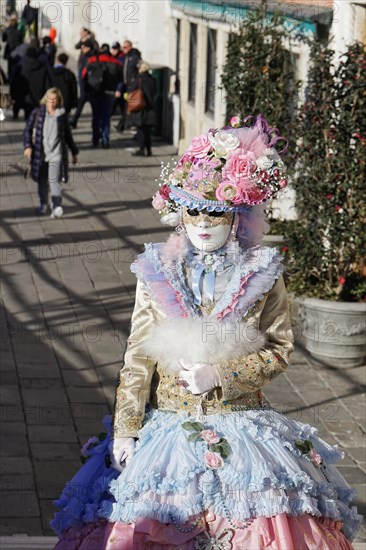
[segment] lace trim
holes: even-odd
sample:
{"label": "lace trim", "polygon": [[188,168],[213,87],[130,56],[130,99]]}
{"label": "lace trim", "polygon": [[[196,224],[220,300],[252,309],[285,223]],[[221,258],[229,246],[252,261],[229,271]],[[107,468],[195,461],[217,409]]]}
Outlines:
{"label": "lace trim", "polygon": [[225,315],[225,319],[230,322],[235,322],[246,317],[249,312],[254,308],[256,304],[264,299],[265,294],[271,290],[275,284],[278,278],[282,275],[284,268],[281,264],[283,257],[279,255],[272,258],[272,264],[267,266],[266,271],[256,272],[249,279],[244,292],[240,291],[232,298],[234,305],[233,309]]}
{"label": "lace trim", "polygon": [[[272,288],[284,269],[279,265],[283,258],[276,249],[262,246],[256,246],[243,253],[225,292],[218,301],[212,311],[205,316],[210,318],[214,317],[219,318],[229,315],[235,320],[243,318],[255,304],[259,300],[263,299],[264,295]],[[205,314],[194,303],[194,296],[187,284],[183,269],[183,264],[178,258],[174,258],[172,264],[168,265],[162,261],[159,254],[161,245],[149,243],[145,245],[145,253],[140,256],[138,261],[131,266],[131,270],[144,282],[149,289],[153,298],[160,304],[168,315],[179,316],[201,317]],[[154,288],[155,284],[164,285],[164,291],[157,292]],[[154,269],[153,273],[148,273],[148,265],[143,265],[145,259]],[[174,302],[180,306],[178,309],[173,307]]]}
{"label": "lace trim", "polygon": [[193,295],[187,285],[185,279],[181,263],[178,259],[174,259],[174,263],[172,268],[166,265],[164,265],[160,258],[159,251],[160,244],[155,245],[150,243],[146,245],[146,253],[147,257],[151,262],[157,272],[161,272],[176,293],[175,295],[177,300],[180,300],[180,302],[189,316],[198,317],[200,314],[199,310],[195,307],[194,302]]}
{"label": "lace trim", "polygon": [[[137,260],[131,266],[131,271],[136,274],[137,278],[142,282],[149,292],[153,300],[161,306],[163,310],[168,316],[177,317],[187,317],[189,314],[182,301],[182,297],[178,291],[174,289],[160,268],[160,263],[156,261],[156,254],[150,257],[146,249],[146,252],[140,255]],[[146,248],[154,246],[150,244]]]}
{"label": "lace trim", "polygon": [[[248,282],[245,288],[245,296],[250,289],[251,299],[247,309],[241,307],[235,318],[237,320],[244,317],[255,304],[258,300],[263,298],[264,294],[271,289],[280,273],[276,274],[277,271],[271,263],[278,264],[283,258],[276,249],[262,246],[257,246],[250,249],[243,254],[230,282],[224,294],[218,301],[210,316],[214,317],[218,316],[228,308],[233,305],[235,309],[233,312],[238,310],[234,305],[235,300],[242,291],[242,286],[245,278],[248,278]],[[259,286],[256,275],[258,273],[263,274],[263,286]]]}

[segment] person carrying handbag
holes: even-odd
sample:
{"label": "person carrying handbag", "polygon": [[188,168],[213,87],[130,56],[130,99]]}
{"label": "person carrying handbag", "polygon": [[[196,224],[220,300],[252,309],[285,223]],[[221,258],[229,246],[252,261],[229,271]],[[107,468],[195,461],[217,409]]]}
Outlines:
{"label": "person carrying handbag", "polygon": [[58,218],[63,215],[61,182],[68,182],[68,157],[67,146],[71,150],[73,157],[73,164],[77,164],[79,151],[73,139],[66,112],[63,106],[62,94],[58,88],[50,88],[42,99],[40,107],[33,110],[28,120],[23,134],[24,148],[24,156],[31,161],[31,177],[37,182],[40,204],[36,211],[39,216],[47,213],[49,204],[49,191],[51,191],[51,218]]}
{"label": "person carrying handbag", "polygon": [[129,126],[137,126],[137,137],[139,149],[131,154],[134,156],[145,156],[146,149],[146,156],[152,156],[151,143],[151,127],[156,125],[156,114],[154,104],[154,97],[156,93],[156,85],[155,80],[149,71],[150,67],[148,63],[142,61],[139,66],[138,89],[129,94],[128,100]]}

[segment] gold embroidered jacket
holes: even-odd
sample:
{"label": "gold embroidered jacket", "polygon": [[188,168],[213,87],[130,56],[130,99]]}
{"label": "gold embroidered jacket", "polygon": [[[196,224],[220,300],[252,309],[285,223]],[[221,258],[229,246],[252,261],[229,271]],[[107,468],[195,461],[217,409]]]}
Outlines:
{"label": "gold embroidered jacket", "polygon": [[[113,425],[115,437],[136,437],[142,425],[147,404],[152,408],[171,411],[187,411],[195,413],[202,400],[200,396],[193,395],[178,384],[178,375],[167,371],[163,364],[158,363],[145,353],[144,344],[153,326],[165,319],[166,315],[152,297],[145,284],[139,280],[137,284],[135,305],[131,323],[133,330],[128,339],[123,368],[120,372],[116,395]],[[282,277],[279,277],[271,289],[260,299],[243,320],[259,329],[266,337],[266,345],[259,351],[233,360],[221,361],[218,365],[221,381],[221,386],[212,390],[203,404],[205,414],[224,413],[259,407],[261,403],[261,388],[276,376],[287,368],[288,357],[294,347],[288,309],[287,295]]]}

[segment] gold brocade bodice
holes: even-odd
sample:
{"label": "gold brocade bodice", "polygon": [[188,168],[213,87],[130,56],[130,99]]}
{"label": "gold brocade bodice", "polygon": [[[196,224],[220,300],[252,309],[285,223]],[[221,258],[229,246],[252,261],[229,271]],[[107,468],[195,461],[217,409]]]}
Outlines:
{"label": "gold brocade bodice", "polygon": [[179,384],[179,377],[167,373],[165,369],[158,364],[152,378],[150,398],[150,408],[176,412],[188,412],[196,415],[199,410],[206,415],[217,413],[226,413],[253,408],[257,408],[262,406],[262,397],[260,391],[244,393],[240,398],[233,401],[223,401],[222,388],[216,388],[209,392],[207,396],[203,399],[198,395],[194,395]]}

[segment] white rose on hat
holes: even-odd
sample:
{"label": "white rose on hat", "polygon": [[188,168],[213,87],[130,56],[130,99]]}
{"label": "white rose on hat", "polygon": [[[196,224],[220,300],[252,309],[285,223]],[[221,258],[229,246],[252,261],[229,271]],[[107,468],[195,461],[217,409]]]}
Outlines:
{"label": "white rose on hat", "polygon": [[208,137],[211,144],[215,150],[215,156],[221,158],[225,158],[229,152],[234,150],[238,148],[240,141],[238,137],[230,133],[222,131],[218,131],[214,134],[209,133]]}
{"label": "white rose on hat", "polygon": [[180,215],[176,212],[171,212],[171,213],[164,215],[161,219],[161,223],[174,227],[178,225],[180,220]]}
{"label": "white rose on hat", "polygon": [[259,169],[264,170],[266,170],[272,167],[273,163],[273,160],[269,158],[269,157],[265,155],[261,155],[256,159],[256,163]]}

